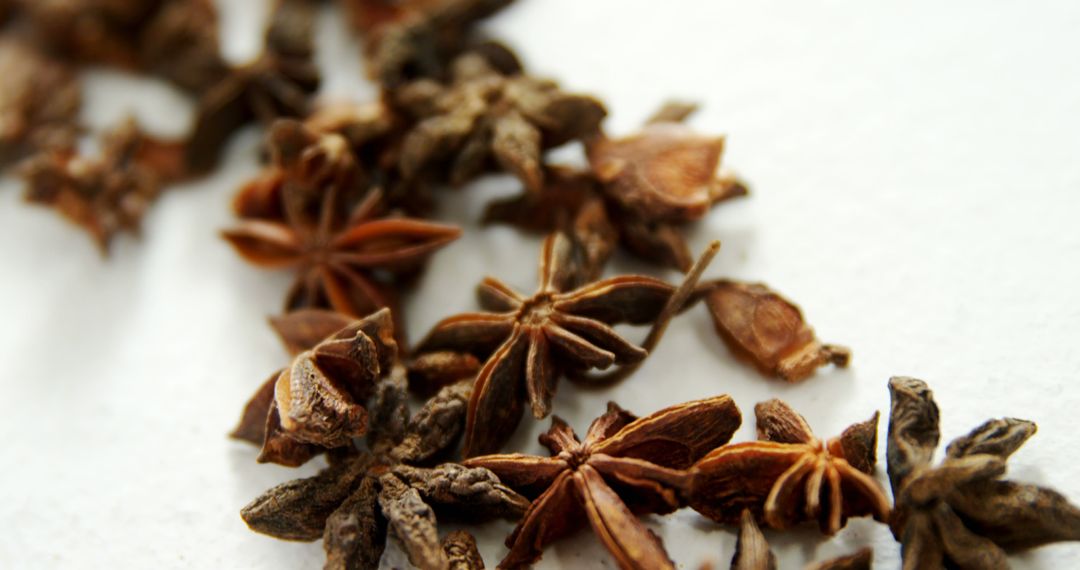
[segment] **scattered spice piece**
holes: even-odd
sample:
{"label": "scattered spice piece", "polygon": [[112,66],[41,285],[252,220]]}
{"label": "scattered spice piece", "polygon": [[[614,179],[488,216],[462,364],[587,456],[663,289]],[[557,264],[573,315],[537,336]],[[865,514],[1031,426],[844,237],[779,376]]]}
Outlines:
{"label": "scattered spice piece", "polygon": [[422,569],[442,569],[470,558],[460,536],[448,538],[448,543],[439,543],[435,516],[476,521],[496,517],[518,518],[528,506],[528,500],[499,483],[495,475],[486,469],[446,463],[432,467],[420,467],[450,449],[460,434],[469,388],[468,382],[445,387],[409,420],[405,376],[400,369],[380,383],[370,405],[373,420],[366,452],[346,447],[330,455],[331,465],[314,477],[287,482],[264,493],[241,511],[241,516],[253,530],[283,539],[312,541],[323,537],[327,558],[326,569],[378,569],[387,533],[400,541],[412,564]]}
{"label": "scattered spice piece", "polygon": [[274,320],[273,324],[294,357],[288,367],[273,374],[258,390],[246,407],[233,436],[263,446],[258,461],[293,466],[301,465],[325,449],[350,446],[352,438],[368,431],[368,414],[363,405],[371,394],[379,378],[389,373],[397,352],[389,310],[385,309],[358,321],[329,311],[298,311]]}
{"label": "scattered spice piece", "polygon": [[1005,472],[1007,459],[1035,433],[1036,425],[1029,421],[1011,418],[990,420],[949,444],[945,458],[937,468],[930,464],[940,438],[938,408],[926,383],[913,378],[895,377],[890,380],[891,409],[887,451],[888,471],[895,502],[891,526],[894,536],[902,543],[903,569],[950,567],[1008,569],[1006,553],[1036,547],[1055,542],[1080,540],[1080,510],[1059,493],[1047,488],[1000,479]]}
{"label": "scattered spice piece", "polygon": [[200,94],[210,88],[229,73],[228,65],[222,57],[218,38],[220,33],[216,8],[212,0],[165,0],[156,12],[153,18],[144,25],[138,35],[138,46],[136,52],[139,59],[139,67],[164,78],[190,93]]}
{"label": "scattered spice piece", "polygon": [[73,69],[61,60],[46,56],[23,41],[4,39],[0,41],[0,76],[4,77],[4,89],[0,90],[0,166],[5,166],[37,151],[66,151],[75,148],[77,133],[76,124],[81,104],[81,85]]}
{"label": "scattered spice piece", "polygon": [[850,517],[872,515],[876,520],[887,521],[889,516],[889,500],[871,475],[875,466],[877,413],[868,421],[851,426],[838,437],[825,441],[816,438],[803,417],[779,400],[772,400],[755,405],[759,441],[728,445],[712,451],[695,465],[690,506],[710,519],[727,524],[737,524],[742,512],[747,510],[773,528],[784,529],[805,521],[817,521],[823,534],[832,535],[839,531]]}
{"label": "scattered spice piece", "polygon": [[448,169],[448,180],[455,185],[463,184],[488,169],[493,161],[501,169],[516,175],[529,190],[540,191],[543,185],[542,155],[545,150],[594,135],[606,113],[602,104],[591,97],[563,92],[555,82],[520,74],[505,75],[497,70],[481,53],[467,53],[454,61],[451,80],[447,85],[431,80],[420,80],[404,86],[395,94],[395,103],[416,122],[403,141],[399,167],[405,179],[414,178],[433,168]]}
{"label": "scattered spice piece", "polygon": [[673,406],[640,419],[611,402],[606,413],[592,423],[583,443],[566,423],[555,415],[549,430],[539,441],[552,452],[550,458],[518,454],[487,455],[466,460],[465,465],[493,470],[504,484],[534,499],[521,522],[506,541],[510,551],[498,567],[515,568],[536,562],[547,545],[572,533],[588,522],[621,568],[674,568],[660,540],[640,522],[635,515],[669,513],[683,505],[683,497],[689,482],[685,470],[709,450],[728,441],[741,422],[740,413],[729,396],[720,396]]}
{"label": "scattered spice piece", "polygon": [[442,541],[442,546],[448,562],[448,570],[484,570],[485,566],[476,544],[475,538],[469,533],[465,531],[452,531]]}
{"label": "scattered spice piece", "polygon": [[851,356],[850,350],[842,346],[819,343],[815,337],[813,329],[806,324],[798,307],[763,284],[745,283],[728,280],[718,280],[703,284],[700,289],[705,293],[705,300],[719,335],[737,356],[751,362],[765,375],[776,376],[788,382],[797,382],[808,378],[817,368],[830,363],[840,367],[847,367]]}
{"label": "scattered spice piece", "polygon": [[[777,561],[755,519],[751,512],[744,510],[740,517],[740,528],[737,541],[736,551],[731,564],[731,570],[777,570]],[[868,570],[872,567],[873,553],[871,548],[865,547],[850,555],[808,565],[804,570]]]}
{"label": "scattered spice piece", "polygon": [[143,133],[132,119],[102,137],[100,158],[86,158],[78,155],[74,148],[52,150],[35,155],[21,167],[21,173],[27,182],[26,201],[55,207],[61,214],[90,233],[103,254],[107,254],[111,239],[119,231],[138,233],[141,219],[164,185],[183,176],[183,145],[157,139]]}

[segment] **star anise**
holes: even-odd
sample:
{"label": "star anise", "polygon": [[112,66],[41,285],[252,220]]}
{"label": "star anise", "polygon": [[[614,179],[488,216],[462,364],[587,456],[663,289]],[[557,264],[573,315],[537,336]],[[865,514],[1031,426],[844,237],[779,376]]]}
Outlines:
{"label": "star anise", "polygon": [[695,465],[693,486],[689,505],[712,520],[735,525],[745,508],[771,527],[781,529],[806,521],[816,521],[824,534],[833,535],[843,527],[849,517],[872,515],[876,520],[887,521],[889,516],[889,501],[872,475],[875,464],[877,413],[868,421],[848,427],[839,437],[824,441],[816,438],[803,417],[779,400],[771,400],[755,406],[759,441],[729,445],[712,451]]}
{"label": "star anise", "polygon": [[[232,436],[263,446],[258,462],[272,462],[296,467],[325,450],[351,445],[351,439],[369,430],[368,412],[363,406],[379,379],[389,373],[396,357],[397,347],[393,337],[393,323],[388,309],[384,309],[361,320],[328,311],[312,310],[295,311],[271,322],[293,357],[289,366],[272,374],[260,387],[246,406],[239,424]],[[377,425],[371,429],[383,429]]]}
{"label": "star anise", "polygon": [[936,468],[930,464],[939,440],[939,412],[931,391],[924,382],[912,378],[894,377],[889,384],[892,403],[887,450],[888,470],[895,502],[891,526],[894,534],[902,544],[903,569],[946,568],[1004,569],[1009,567],[1006,553],[1056,542],[1080,540],[1080,510],[1059,493],[1047,488],[1000,479],[1006,470],[1006,460],[1036,432],[1036,425],[1029,421],[1011,418],[991,420],[949,443],[944,461]]}
{"label": "star anise", "polygon": [[611,402],[606,412],[591,424],[583,443],[566,423],[555,415],[548,433],[540,436],[540,441],[553,455],[549,458],[519,454],[488,455],[465,460],[465,466],[484,467],[494,472],[504,484],[534,499],[528,511],[506,542],[510,550],[498,567],[517,568],[538,560],[547,545],[580,529],[587,521],[621,568],[674,568],[660,540],[635,518],[635,514],[667,514],[682,506],[689,478],[685,470],[709,450],[728,441],[741,422],[739,411],[729,396],[720,396],[672,406],[640,419]]}
{"label": "star anise", "polygon": [[395,101],[416,123],[403,142],[399,168],[407,180],[433,168],[448,167],[452,184],[462,184],[484,171],[494,161],[501,169],[514,174],[530,189],[539,191],[543,185],[542,155],[545,150],[592,135],[597,129],[606,112],[602,104],[591,97],[565,93],[553,82],[518,73],[506,75],[497,71],[488,58],[478,53],[467,53],[453,62],[451,81],[447,85],[430,80],[420,80],[404,86],[395,93]]}
{"label": "star anise", "polygon": [[141,132],[134,121],[129,120],[102,138],[100,158],[84,158],[73,149],[46,151],[28,160],[22,167],[22,174],[27,182],[26,199],[31,202],[53,206],[63,215],[89,232],[103,253],[107,253],[110,241],[118,231],[138,233],[141,218],[160,193],[162,186],[183,176],[183,149],[181,144],[156,139]]}
{"label": "star anise", "polygon": [[[745,509],[740,516],[740,528],[737,540],[736,551],[731,563],[731,570],[777,570],[777,564],[775,556],[771,550],[752,513]],[[865,547],[852,554],[808,565],[803,570],[868,570],[872,567],[873,553],[871,548]]]}
{"label": "star anise", "polygon": [[485,566],[474,537],[466,531],[452,531],[442,541],[442,547],[448,562],[447,570],[483,570]]}
{"label": "star anise", "polygon": [[313,0],[277,0],[270,26],[266,34],[264,51],[255,61],[231,70],[204,94],[199,103],[195,124],[189,143],[188,165],[192,172],[203,173],[215,168],[223,147],[232,133],[255,119],[266,126],[280,117],[305,117],[310,111],[310,98],[320,83],[319,71],[313,60],[314,50],[313,42],[315,10]]}
{"label": "star anise", "polygon": [[[241,210],[256,209],[265,214],[271,208],[267,205],[253,206],[251,195],[279,197],[282,219],[247,219],[223,234],[245,259],[259,266],[294,268],[299,273],[286,298],[286,310],[308,307],[330,307],[339,312],[360,316],[381,307],[394,305],[391,287],[394,283],[394,274],[416,271],[430,254],[457,238],[461,232],[455,227],[413,219],[382,216],[382,194],[376,190],[364,193],[364,180],[346,139],[340,135],[315,133],[298,122],[284,120],[274,125],[270,139],[276,169],[256,181],[256,185],[281,187],[249,189],[237,203]],[[358,195],[365,198],[356,203]]]}
{"label": "star anise", "polygon": [[558,380],[563,374],[582,375],[586,370],[633,365],[645,359],[648,350],[633,344],[618,335],[610,326],[619,323],[642,324],[662,321],[661,316],[677,288],[656,278],[639,275],[625,275],[579,286],[571,242],[563,234],[555,233],[546,238],[541,252],[539,290],[527,297],[495,278],[488,277],[477,287],[480,304],[490,312],[461,314],[440,321],[414,351],[418,354],[447,351],[470,353],[487,361],[476,376],[465,433],[464,452],[466,457],[497,451],[512,433],[522,417],[525,401],[529,402],[533,416],[538,419],[548,416]]}
{"label": "star anise", "polygon": [[840,367],[847,367],[851,356],[850,350],[842,346],[820,343],[815,337],[813,329],[806,324],[799,307],[760,283],[744,283],[728,280],[719,280],[700,285],[700,291],[705,292],[705,300],[719,335],[737,356],[754,364],[763,374],[779,377],[791,383],[806,379],[818,368],[830,363]]}
{"label": "star anise", "polygon": [[478,555],[462,552],[461,537],[453,538],[446,545],[440,545],[435,518],[475,520],[499,517],[518,518],[528,506],[528,500],[498,482],[496,475],[486,469],[446,463],[432,467],[421,467],[451,448],[460,432],[470,385],[466,382],[444,388],[409,420],[405,380],[400,370],[382,382],[370,406],[373,419],[366,452],[350,447],[332,454],[330,466],[314,477],[291,481],[271,489],[244,508],[240,514],[253,530],[283,539],[311,541],[323,538],[327,556],[326,569],[378,569],[388,528],[391,535],[401,542],[412,564],[424,570],[442,570]]}
{"label": "star anise", "polygon": [[0,74],[4,79],[4,89],[0,90],[0,167],[18,160],[36,151],[55,150],[68,150],[74,148],[77,136],[76,122],[81,103],[81,85],[73,69],[62,61],[45,55],[24,42],[5,39],[0,42]]}

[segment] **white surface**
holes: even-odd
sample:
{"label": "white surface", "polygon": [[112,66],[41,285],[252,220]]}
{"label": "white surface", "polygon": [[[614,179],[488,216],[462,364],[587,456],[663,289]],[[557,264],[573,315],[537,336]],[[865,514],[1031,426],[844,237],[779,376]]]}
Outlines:
{"label": "white surface", "polygon": [[[726,161],[753,185],[752,198],[722,206],[692,233],[696,250],[717,236],[725,245],[710,273],[766,281],[798,302],[823,339],[852,346],[855,357],[850,371],[826,371],[797,387],[763,379],[731,359],[700,308],[677,320],[649,363],[616,389],[585,393],[563,382],[554,409],[581,432],[610,398],[641,415],[690,399],[730,392],[749,418],[754,402],[781,396],[803,412],[822,437],[888,407],[886,379],[900,373],[929,380],[942,408],[944,442],[991,416],[1013,415],[1038,421],[1040,432],[1010,461],[1011,476],[1055,487],[1080,503],[1076,410],[1080,403],[1080,310],[1074,297],[1080,288],[1080,73],[1080,5],[1068,2],[922,2],[891,5],[862,2],[652,2],[524,0],[489,24],[491,32],[519,47],[532,71],[560,78],[566,87],[601,95],[610,105],[609,130],[626,133],[667,97],[691,98],[705,105],[694,125],[730,135]],[[18,184],[8,178],[0,189],[0,356],[1,361],[0,568],[319,568],[322,545],[278,542],[246,530],[236,511],[276,482],[315,472],[254,464],[255,449],[225,438],[248,395],[285,357],[263,318],[277,310],[288,279],[242,263],[215,234],[231,222],[227,204],[235,187],[256,172],[257,133],[250,129],[229,148],[228,168],[199,184],[169,192],[149,214],[143,239],[120,238],[109,261],[100,260],[86,236],[47,211],[20,203]],[[527,290],[534,282],[537,241],[505,228],[480,229],[474,224],[486,199],[513,191],[513,180],[492,177],[469,191],[444,193],[443,218],[466,225],[466,236],[436,257],[408,308],[414,339],[442,316],[475,308],[472,287],[487,272]],[[112,123],[127,105],[161,131],[180,132],[191,106],[170,90],[110,74],[93,78],[86,116],[94,126]],[[784,568],[872,543],[880,568],[895,568],[898,550],[884,527],[859,519],[828,542],[809,529],[787,534],[769,533]],[[732,554],[734,535],[689,511],[646,519],[683,569],[708,561],[724,568]],[[368,98],[342,23],[325,14],[321,60],[336,64],[329,90]],[[539,567],[613,567],[613,563],[589,531],[550,547]],[[226,13],[230,56],[251,55],[258,29],[244,18],[249,0],[231,0]],[[1080,544],[1049,547],[1012,558],[1017,568],[1051,568],[1080,566]],[[494,567],[511,524],[498,522],[480,528],[484,558]],[[526,421],[511,445],[522,451],[542,452],[535,439],[548,423]],[[736,439],[753,437],[749,420]],[[642,267],[621,259],[619,271]]]}

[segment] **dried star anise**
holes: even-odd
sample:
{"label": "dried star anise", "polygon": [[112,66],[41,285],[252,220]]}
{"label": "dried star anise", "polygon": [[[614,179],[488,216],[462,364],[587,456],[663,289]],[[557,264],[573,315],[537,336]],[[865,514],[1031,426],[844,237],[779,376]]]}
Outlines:
{"label": "dried star anise", "polygon": [[[731,570],[777,570],[777,564],[775,556],[771,550],[753,515],[745,509],[740,517],[740,527],[735,554],[732,559]],[[873,553],[871,548],[867,547],[859,550],[853,554],[807,565],[804,570],[868,570],[872,567]]]}
{"label": "dried star anise", "polygon": [[820,343],[815,337],[813,329],[806,324],[798,307],[763,284],[744,283],[728,280],[718,280],[700,285],[718,334],[738,357],[750,361],[764,374],[778,377],[791,383],[807,379],[818,368],[830,363],[840,367],[847,367],[851,356],[850,350],[842,346]]}
{"label": "dried star anise", "polygon": [[892,403],[887,448],[888,471],[895,501],[891,525],[894,535],[902,543],[903,569],[942,568],[1008,569],[1007,552],[1032,548],[1055,542],[1080,540],[1080,510],[1060,494],[1047,488],[1000,479],[1006,470],[1006,460],[1036,432],[1036,425],[1029,421],[1010,418],[990,420],[949,444],[944,461],[936,468],[930,464],[939,440],[939,412],[931,391],[924,382],[912,378],[894,377],[889,384]]}
{"label": "dried star anise", "polygon": [[31,202],[53,206],[63,215],[89,232],[103,253],[107,253],[110,240],[119,231],[138,233],[141,218],[159,194],[163,185],[183,176],[182,145],[153,138],[141,132],[134,121],[129,120],[102,138],[100,158],[86,158],[79,155],[73,148],[44,152],[28,160],[20,169],[27,182],[26,199]]}
{"label": "dried star anise", "polygon": [[393,338],[393,323],[388,309],[384,309],[360,321],[330,311],[308,310],[292,312],[271,322],[293,357],[289,367],[274,373],[257,391],[245,408],[241,421],[232,436],[263,446],[258,461],[293,466],[302,464],[326,449],[349,446],[353,437],[361,435],[369,429],[368,414],[363,405],[372,392],[379,378],[389,373],[396,357],[397,345]]}
{"label": "dried star anise", "polygon": [[442,547],[448,562],[447,570],[483,570],[485,566],[476,544],[475,538],[469,533],[465,531],[452,531],[442,541]]}
{"label": "dried star anise", "polygon": [[270,26],[266,34],[264,51],[255,61],[231,70],[219,81],[205,92],[200,101],[194,127],[189,141],[188,166],[192,172],[203,173],[215,168],[222,149],[232,133],[254,119],[266,125],[281,117],[304,117],[311,111],[309,99],[320,83],[319,71],[313,60],[314,48],[313,43],[315,8],[312,0],[277,0]]}
{"label": "dried star anise", "polygon": [[[270,137],[275,168],[244,190],[237,204],[240,213],[280,213],[280,219],[247,218],[223,235],[245,259],[259,266],[275,268],[285,267],[297,269],[298,275],[286,298],[286,310],[308,307],[329,307],[339,312],[358,316],[396,303],[392,288],[396,274],[415,272],[430,254],[459,237],[458,228],[414,219],[382,216],[382,195],[377,189],[365,193],[366,184],[347,141],[342,135],[316,133],[296,121],[282,120],[275,124]],[[266,203],[275,198],[281,203],[277,210]]]}
{"label": "dried star anise", "polygon": [[0,167],[16,161],[36,151],[73,149],[77,136],[76,122],[81,103],[81,86],[74,71],[62,61],[46,56],[23,42],[5,39],[0,42],[0,74],[4,79],[4,89],[0,90]]}
{"label": "dried star anise", "polygon": [[565,93],[553,82],[518,73],[508,75],[500,72],[480,53],[467,53],[454,61],[452,82],[444,84],[431,80],[420,80],[404,86],[395,93],[395,103],[417,123],[404,138],[399,166],[407,180],[433,168],[448,168],[449,181],[456,185],[464,183],[489,168],[493,161],[498,167],[515,175],[530,189],[539,191],[543,185],[542,156],[545,150],[594,134],[606,113],[602,104],[591,97]]}
{"label": "dried star anise", "polygon": [[547,417],[559,378],[565,374],[580,376],[589,370],[637,364],[647,356],[647,350],[622,339],[610,325],[657,323],[677,288],[658,279],[640,275],[625,275],[579,286],[572,245],[562,233],[551,234],[545,241],[541,252],[539,289],[531,296],[522,295],[497,279],[488,277],[477,287],[480,304],[490,312],[461,314],[440,321],[413,352],[420,354],[449,351],[472,354],[487,361],[476,376],[465,433],[464,453],[466,457],[497,451],[519,424],[527,400],[536,419]]}
{"label": "dried star anise", "polygon": [[409,420],[405,379],[400,371],[381,382],[370,406],[373,421],[368,436],[368,450],[362,452],[350,446],[331,455],[331,465],[314,477],[287,482],[264,493],[241,511],[242,517],[253,530],[283,539],[312,541],[323,537],[327,558],[326,569],[377,569],[388,533],[402,544],[412,564],[425,570],[468,567],[480,558],[459,535],[440,545],[435,517],[475,520],[499,517],[518,518],[528,506],[528,500],[506,487],[487,469],[448,463],[422,468],[451,447],[459,435],[469,390],[468,382],[445,387]]}
{"label": "dried star anise", "polygon": [[831,535],[840,530],[849,517],[873,515],[876,520],[888,521],[890,502],[872,475],[875,464],[877,413],[868,421],[848,427],[839,437],[824,441],[816,438],[803,417],[779,400],[771,400],[755,406],[759,441],[734,444],[714,450],[695,464],[690,506],[711,519],[728,524],[736,524],[744,508],[773,528],[787,528],[805,521],[816,521],[823,533]]}
{"label": "dried star anise", "polygon": [[728,441],[741,422],[739,411],[729,396],[720,396],[673,406],[640,419],[612,403],[606,413],[593,422],[581,443],[572,429],[556,416],[549,431],[540,437],[540,442],[551,451],[551,458],[518,454],[488,455],[465,460],[467,466],[489,468],[506,485],[534,499],[527,513],[506,542],[510,550],[498,567],[517,568],[538,560],[547,545],[576,531],[587,521],[621,568],[674,568],[659,538],[638,521],[635,515],[652,513],[666,514],[682,506],[689,475],[684,471],[709,450]]}

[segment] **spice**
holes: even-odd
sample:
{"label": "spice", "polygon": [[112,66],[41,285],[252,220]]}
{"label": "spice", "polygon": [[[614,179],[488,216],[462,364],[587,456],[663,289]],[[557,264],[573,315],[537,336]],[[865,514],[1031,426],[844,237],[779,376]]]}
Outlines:
{"label": "spice", "polygon": [[44,55],[21,40],[2,39],[0,43],[0,76],[4,77],[4,89],[0,90],[0,166],[5,166],[38,151],[69,151],[75,147],[77,133],[76,124],[81,103],[81,85],[73,69],[63,61]]}
{"label": "spice", "polygon": [[475,539],[470,533],[463,531],[452,531],[442,541],[442,546],[448,562],[448,570],[483,570],[485,566],[477,547]]}
{"label": "spice", "polygon": [[894,536],[902,543],[903,569],[938,567],[989,568],[1009,568],[1006,553],[1056,542],[1080,540],[1080,510],[1059,493],[1047,488],[1000,479],[1005,472],[1007,459],[1035,433],[1036,425],[1029,421],[1011,418],[990,420],[949,444],[945,458],[937,468],[930,465],[939,440],[939,411],[927,384],[914,378],[894,377],[888,383],[892,402],[887,453],[888,471],[895,503],[891,526]]}
{"label": "spice", "polygon": [[805,521],[816,521],[824,534],[832,535],[839,531],[849,517],[871,515],[879,521],[888,521],[889,504],[884,492],[871,476],[875,466],[877,413],[868,421],[851,426],[838,437],[825,441],[816,438],[803,417],[779,400],[771,400],[755,406],[759,441],[729,445],[712,451],[695,465],[690,504],[695,510],[718,522],[736,524],[743,511],[749,509],[753,515],[773,528],[784,529]]}
{"label": "spice", "polygon": [[621,568],[675,568],[659,539],[634,516],[647,513],[668,514],[681,506],[688,483],[686,469],[709,450],[726,442],[738,427],[742,418],[730,397],[722,396],[675,405],[640,419],[611,402],[606,413],[592,423],[582,443],[571,428],[556,416],[551,427],[539,440],[553,455],[548,458],[519,454],[488,455],[465,460],[467,466],[489,468],[507,485],[534,500],[507,542],[510,551],[500,564],[500,568],[513,568],[534,563],[549,544],[572,533],[588,522]]}
{"label": "spice", "polygon": [[[771,550],[752,513],[744,509],[739,519],[740,526],[735,553],[731,565],[731,570],[777,570],[777,564],[775,556]],[[853,554],[807,565],[804,570],[869,570],[872,564],[873,552],[871,548],[862,548]]]}
{"label": "spice", "polygon": [[463,552],[460,535],[440,545],[435,517],[468,520],[521,516],[529,501],[499,483],[495,475],[486,469],[446,463],[432,467],[422,467],[450,448],[460,433],[469,391],[468,382],[445,387],[409,420],[404,373],[399,369],[380,383],[371,403],[372,430],[368,432],[366,452],[348,446],[332,453],[330,466],[314,477],[292,481],[271,489],[243,509],[241,515],[253,530],[283,539],[312,541],[323,537],[327,558],[326,568],[377,569],[388,533],[401,543],[413,565],[423,569],[441,569],[472,556]]}
{"label": "spice", "polygon": [[720,280],[702,284],[706,302],[718,334],[738,357],[750,361],[765,375],[776,376],[789,382],[805,380],[819,367],[830,363],[845,368],[850,361],[851,351],[845,347],[818,342],[812,329],[806,324],[798,307],[763,284],[742,283],[729,280]]}

